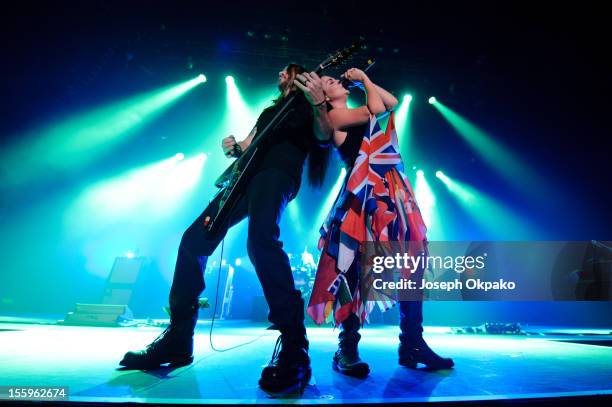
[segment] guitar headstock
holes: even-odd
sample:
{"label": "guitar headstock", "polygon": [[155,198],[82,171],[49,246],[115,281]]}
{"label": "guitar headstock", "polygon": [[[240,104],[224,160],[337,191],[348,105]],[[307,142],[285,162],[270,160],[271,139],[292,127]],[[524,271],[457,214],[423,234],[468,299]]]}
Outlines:
{"label": "guitar headstock", "polygon": [[355,53],[360,49],[363,44],[363,40],[359,39],[351,44],[351,45],[341,50],[336,52],[332,55],[327,58],[318,66],[316,71],[318,74],[329,67],[333,67],[337,66],[341,64],[351,57]]}

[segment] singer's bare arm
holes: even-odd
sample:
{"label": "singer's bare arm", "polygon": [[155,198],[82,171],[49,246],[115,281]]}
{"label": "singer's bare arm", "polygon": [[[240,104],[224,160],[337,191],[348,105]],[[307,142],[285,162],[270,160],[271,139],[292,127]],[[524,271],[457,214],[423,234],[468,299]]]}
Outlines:
{"label": "singer's bare arm", "polygon": [[373,83],[374,87],[376,91],[380,96],[384,105],[386,110],[389,111],[393,110],[398,104],[398,101],[396,97],[392,94],[383,88],[378,85]]}
{"label": "singer's bare arm", "polygon": [[335,130],[345,131],[349,128],[355,126],[367,123],[370,117],[371,113],[367,106],[363,106],[356,108],[342,108],[344,107],[335,108],[328,113]]}
{"label": "singer's bare arm", "polygon": [[345,131],[351,127],[367,123],[372,114],[377,115],[386,111],[386,107],[384,102],[375,85],[363,71],[355,68],[351,68],[342,75],[346,79],[363,84],[364,89],[366,93],[367,105],[351,109],[343,107],[337,107],[330,111],[329,113],[333,126],[336,131],[334,134],[334,143],[338,145],[342,144],[346,135]]}
{"label": "singer's bare arm", "polygon": [[371,114],[377,115],[386,111],[386,106],[381,96],[378,91],[377,87],[362,70],[355,68],[351,68],[342,75],[346,79],[363,84],[366,93],[367,107]]}

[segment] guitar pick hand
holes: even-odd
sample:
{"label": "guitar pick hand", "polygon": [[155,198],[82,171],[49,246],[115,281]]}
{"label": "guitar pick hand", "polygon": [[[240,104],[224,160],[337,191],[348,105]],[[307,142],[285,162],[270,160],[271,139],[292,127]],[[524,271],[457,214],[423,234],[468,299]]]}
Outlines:
{"label": "guitar pick hand", "polygon": [[243,149],[241,143],[237,142],[234,136],[230,135],[222,140],[222,147],[224,154],[228,157],[238,157]]}

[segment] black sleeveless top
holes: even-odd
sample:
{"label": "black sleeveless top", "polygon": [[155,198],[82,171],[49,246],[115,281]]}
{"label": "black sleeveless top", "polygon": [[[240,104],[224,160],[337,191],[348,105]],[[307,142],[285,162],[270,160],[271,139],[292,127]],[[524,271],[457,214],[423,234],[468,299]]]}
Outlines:
{"label": "black sleeveless top", "polygon": [[360,147],[367,127],[367,123],[352,127],[347,131],[346,137],[343,143],[338,147],[338,151],[342,159],[349,168],[353,166],[355,161],[359,154]]}
{"label": "black sleeveless top", "polygon": [[[339,146],[337,148],[341,158],[344,162],[347,168],[351,168],[359,154],[360,147],[366,130],[369,123],[364,123],[364,124],[351,127],[347,132],[344,142]],[[327,102],[328,112],[333,109],[333,106]]]}

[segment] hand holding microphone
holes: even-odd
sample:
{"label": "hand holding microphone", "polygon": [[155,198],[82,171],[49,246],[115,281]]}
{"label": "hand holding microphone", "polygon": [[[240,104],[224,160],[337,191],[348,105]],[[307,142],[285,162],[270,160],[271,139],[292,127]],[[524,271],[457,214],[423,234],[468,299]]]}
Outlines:
{"label": "hand holding microphone", "polygon": [[368,70],[376,63],[372,60],[370,58],[367,62],[367,66],[362,70],[357,68],[351,68],[341,75],[341,85],[346,89],[357,87],[363,90],[364,88],[363,81],[367,79],[367,75],[364,73]]}

